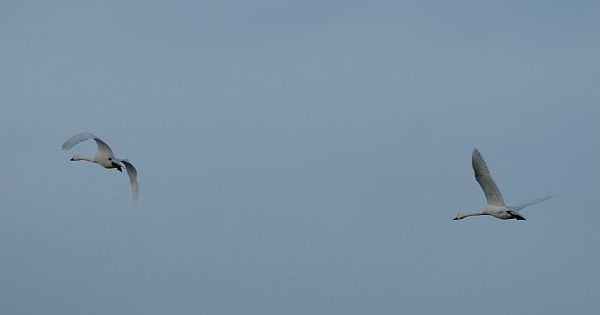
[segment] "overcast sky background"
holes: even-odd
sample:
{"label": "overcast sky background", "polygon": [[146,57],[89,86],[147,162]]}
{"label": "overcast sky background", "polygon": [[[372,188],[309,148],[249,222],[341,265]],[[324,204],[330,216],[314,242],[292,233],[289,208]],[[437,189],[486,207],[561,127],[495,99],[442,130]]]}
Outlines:
{"label": "overcast sky background", "polygon": [[[0,307],[1,314],[583,314],[600,313],[600,138],[600,3],[596,1],[378,1],[5,1],[0,2]],[[481,150],[507,202],[555,193],[558,197],[524,210],[527,221],[501,221],[487,216],[451,221],[458,211],[480,210],[486,201],[472,174],[470,155],[474,146]],[[129,159],[139,170],[140,200],[132,209],[127,175],[84,162],[69,162],[72,154],[95,155],[94,141],[85,142],[66,152],[59,147],[67,138],[81,131],[91,131],[109,143],[118,157]]]}

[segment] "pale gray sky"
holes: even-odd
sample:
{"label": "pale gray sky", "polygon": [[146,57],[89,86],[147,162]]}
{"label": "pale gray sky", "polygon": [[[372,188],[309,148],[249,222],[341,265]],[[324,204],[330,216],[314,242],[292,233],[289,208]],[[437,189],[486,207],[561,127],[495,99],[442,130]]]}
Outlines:
{"label": "pale gray sky", "polygon": [[[379,1],[101,1],[1,1],[0,6],[0,162],[3,166],[0,177],[0,314],[597,314],[600,310],[600,208],[600,57],[600,4],[597,0],[550,3],[546,1]],[[484,205],[484,196],[473,177],[469,156],[473,147],[479,147],[508,202],[554,193],[559,196],[523,211],[528,221],[503,221],[483,216],[452,222],[457,211],[477,210]],[[139,170],[140,199],[133,209],[126,175],[83,162],[69,162],[73,153],[94,154],[94,142],[83,143],[66,153],[59,148],[64,140],[80,131],[91,131],[107,141],[119,157],[130,159]]]}

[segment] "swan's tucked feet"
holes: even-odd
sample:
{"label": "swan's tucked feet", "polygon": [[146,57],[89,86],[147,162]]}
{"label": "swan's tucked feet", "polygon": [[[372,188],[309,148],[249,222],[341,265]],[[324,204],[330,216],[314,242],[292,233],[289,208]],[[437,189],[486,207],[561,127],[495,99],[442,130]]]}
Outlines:
{"label": "swan's tucked feet", "polygon": [[509,211],[507,212],[511,215],[511,219],[513,219],[513,218],[517,220],[527,220],[523,216],[513,211]]}

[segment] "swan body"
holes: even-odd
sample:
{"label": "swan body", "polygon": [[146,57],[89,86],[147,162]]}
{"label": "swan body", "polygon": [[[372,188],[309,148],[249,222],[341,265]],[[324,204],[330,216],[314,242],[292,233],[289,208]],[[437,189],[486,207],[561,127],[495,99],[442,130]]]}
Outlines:
{"label": "swan body", "polygon": [[62,146],[62,150],[69,150],[77,144],[90,139],[94,139],[98,147],[98,151],[94,157],[85,157],[78,154],[75,155],[69,160],[74,161],[89,161],[98,164],[107,169],[116,169],[122,173],[123,166],[126,169],[130,182],[133,200],[135,202],[139,194],[139,189],[137,181],[137,171],[133,165],[126,159],[122,159],[116,158],[110,147],[102,140],[96,136],[88,132],[83,132],[70,137]]}
{"label": "swan body", "polygon": [[479,211],[467,213],[458,213],[456,217],[452,220],[460,220],[470,216],[489,215],[504,220],[511,219],[522,220],[526,220],[524,216],[518,211],[528,206],[535,204],[553,197],[551,194],[544,197],[529,200],[519,203],[510,205],[506,205],[502,195],[492,178],[489,170],[483,157],[475,147],[472,154],[472,165],[475,177],[486,197],[487,203],[486,207]]}

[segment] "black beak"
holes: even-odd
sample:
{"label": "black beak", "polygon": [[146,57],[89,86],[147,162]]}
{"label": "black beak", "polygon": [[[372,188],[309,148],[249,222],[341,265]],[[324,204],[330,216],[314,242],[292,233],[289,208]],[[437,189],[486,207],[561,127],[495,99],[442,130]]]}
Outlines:
{"label": "black beak", "polygon": [[71,158],[70,161],[75,161],[75,159],[73,158]]}
{"label": "black beak", "polygon": [[452,220],[458,220],[458,218],[456,217]]}

